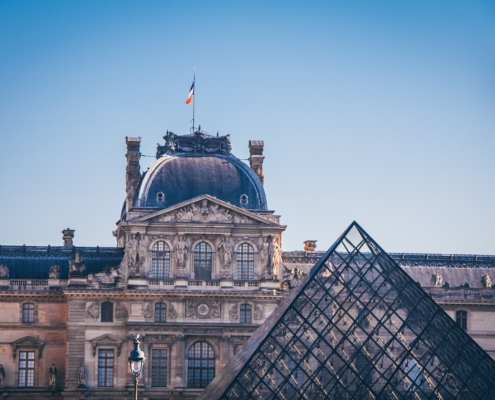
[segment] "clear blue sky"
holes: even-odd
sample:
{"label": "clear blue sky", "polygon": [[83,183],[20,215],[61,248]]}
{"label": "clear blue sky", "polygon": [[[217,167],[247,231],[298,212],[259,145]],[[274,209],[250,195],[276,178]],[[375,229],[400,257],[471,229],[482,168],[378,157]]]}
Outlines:
{"label": "clear blue sky", "polygon": [[[318,239],[318,250],[325,250],[354,219],[360,223],[387,251],[410,252],[495,254],[495,1],[486,1],[208,1],[0,1],[0,244],[61,245],[61,229],[68,227],[76,229],[75,245],[115,246],[113,232],[125,195],[125,136],[142,136],[142,154],[153,155],[167,128],[178,134],[188,133],[192,108],[183,105],[192,80],[193,65],[197,70],[196,121],[209,133],[231,134],[235,155],[242,159],[248,158],[248,139],[265,140],[265,178],[268,204],[288,227],[283,242],[284,250],[302,249],[302,240]],[[142,169],[151,165],[153,158],[143,157]]]}

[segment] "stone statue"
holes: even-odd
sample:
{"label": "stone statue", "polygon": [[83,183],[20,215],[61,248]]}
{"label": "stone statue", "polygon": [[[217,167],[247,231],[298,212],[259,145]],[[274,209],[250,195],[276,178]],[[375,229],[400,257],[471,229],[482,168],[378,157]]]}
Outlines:
{"label": "stone statue", "polygon": [[52,265],[49,270],[49,278],[52,279],[59,279],[60,275],[60,267],[57,265]]}
{"label": "stone statue", "polygon": [[283,288],[288,286],[288,289],[291,289],[295,287],[299,282],[306,274],[300,269],[296,267],[295,266],[292,270],[284,266],[285,272],[283,275],[283,279],[281,283],[282,290]]}
{"label": "stone statue", "polygon": [[105,267],[104,271],[93,274],[88,274],[88,282],[91,283],[96,282],[100,284],[100,286],[114,286],[120,281],[119,276],[119,271],[114,267]]}
{"label": "stone statue", "polygon": [[220,258],[222,267],[224,270],[228,270],[231,266],[232,258],[233,247],[231,243],[229,243],[228,238],[227,236],[224,236],[223,239],[218,248],[220,254]]}
{"label": "stone statue", "polygon": [[4,368],[2,364],[0,364],[0,386],[4,386],[4,382],[6,374]]}
{"label": "stone statue", "polygon": [[49,372],[49,385],[54,387],[55,385],[56,387],[57,370],[55,366],[55,364],[52,364],[50,369]]}
{"label": "stone statue", "polygon": [[491,288],[492,286],[490,275],[486,274],[481,277],[481,282],[484,288]]}
{"label": "stone statue", "polygon": [[273,275],[277,274],[278,268],[281,261],[281,250],[279,245],[273,240],[269,243],[268,248],[268,256],[267,275]]}
{"label": "stone statue", "polygon": [[187,256],[188,249],[188,245],[186,241],[185,240],[185,234],[178,242],[176,246],[176,258],[177,268],[181,268],[179,269],[185,268],[185,263]]}
{"label": "stone statue", "polygon": [[69,260],[69,270],[72,272],[80,273],[84,273],[85,271],[85,266],[81,257],[78,250],[76,252],[73,258]]}
{"label": "stone statue", "polygon": [[441,274],[437,272],[436,274],[432,274],[431,278],[431,282],[432,286],[442,286],[442,278]]}
{"label": "stone statue", "polygon": [[9,268],[5,265],[0,265],[0,279],[8,279],[9,277]]}
{"label": "stone statue", "polygon": [[81,364],[78,371],[78,378],[79,386],[85,386],[86,372],[86,370],[83,362]]}

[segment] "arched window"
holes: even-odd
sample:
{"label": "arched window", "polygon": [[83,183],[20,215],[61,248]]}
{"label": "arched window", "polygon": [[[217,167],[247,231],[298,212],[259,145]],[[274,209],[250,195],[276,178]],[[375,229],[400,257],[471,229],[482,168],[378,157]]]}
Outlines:
{"label": "arched window", "polygon": [[161,302],[155,304],[155,322],[166,322],[166,304]]}
{"label": "arched window", "polygon": [[211,279],[212,267],[212,251],[210,245],[205,242],[200,242],[195,246],[194,253],[194,265],[195,279]]}
{"label": "arched window", "polygon": [[113,303],[109,302],[103,302],[101,305],[101,322],[113,322]]}
{"label": "arched window", "polygon": [[252,246],[247,243],[242,243],[237,249],[237,279],[254,279],[254,250]]}
{"label": "arched window", "polygon": [[164,279],[169,278],[170,268],[170,249],[166,242],[160,241],[154,244],[152,248],[152,256],[151,277],[155,279]]}
{"label": "arched window", "polygon": [[250,323],[252,322],[251,313],[252,309],[251,305],[247,304],[241,304],[240,307],[240,323]]}
{"label": "arched window", "polygon": [[197,342],[190,347],[188,355],[188,387],[204,388],[212,381],[215,375],[215,359],[213,350],[207,342]]}
{"label": "arched window", "polygon": [[30,303],[24,303],[22,307],[22,322],[26,323],[30,323],[34,322],[34,304]]}
{"label": "arched window", "polygon": [[456,321],[462,329],[467,330],[467,312],[465,311],[456,311]]}

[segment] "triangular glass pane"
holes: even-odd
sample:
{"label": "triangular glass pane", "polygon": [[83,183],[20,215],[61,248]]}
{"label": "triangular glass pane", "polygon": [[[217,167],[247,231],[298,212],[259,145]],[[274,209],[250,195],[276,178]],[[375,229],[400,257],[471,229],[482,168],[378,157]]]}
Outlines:
{"label": "triangular glass pane", "polygon": [[239,353],[211,383],[198,399],[307,399],[495,399],[495,361],[485,352],[402,270],[358,224],[353,223],[300,283],[256,332]]}

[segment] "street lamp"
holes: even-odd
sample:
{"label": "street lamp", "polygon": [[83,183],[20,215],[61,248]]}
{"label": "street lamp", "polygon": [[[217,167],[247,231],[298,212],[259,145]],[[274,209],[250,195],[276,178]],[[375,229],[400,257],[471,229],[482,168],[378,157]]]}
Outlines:
{"label": "street lamp", "polygon": [[138,382],[144,366],[145,359],[144,353],[139,347],[140,342],[139,340],[141,335],[137,334],[132,336],[134,347],[131,351],[128,359],[130,367],[130,370],[134,380],[135,390],[135,400],[138,400]]}

